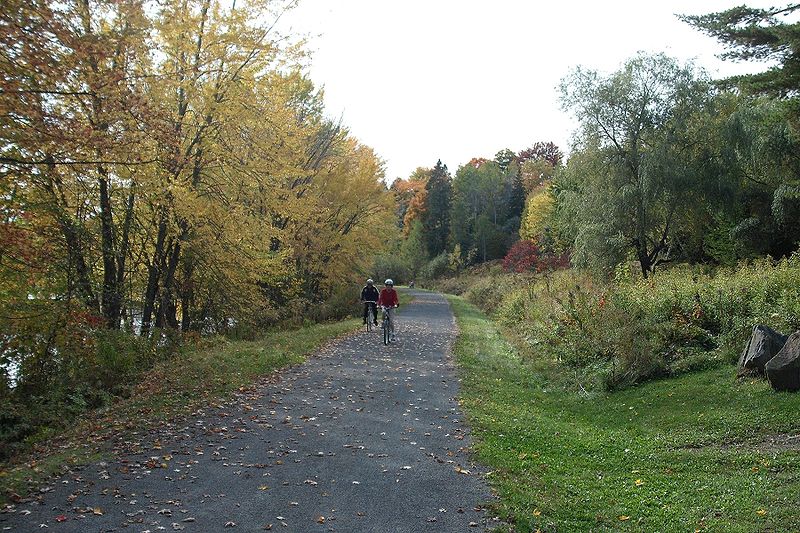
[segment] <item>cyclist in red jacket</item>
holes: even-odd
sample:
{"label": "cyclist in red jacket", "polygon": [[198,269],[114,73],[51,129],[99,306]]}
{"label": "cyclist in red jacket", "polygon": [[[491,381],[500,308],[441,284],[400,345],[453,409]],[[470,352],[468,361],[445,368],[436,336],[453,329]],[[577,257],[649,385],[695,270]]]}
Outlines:
{"label": "cyclist in red jacket", "polygon": [[397,293],[393,287],[393,279],[386,279],[384,283],[385,287],[381,290],[378,301],[378,305],[385,308],[389,318],[389,327],[392,341],[396,340],[394,328],[394,310],[399,304],[398,296]]}

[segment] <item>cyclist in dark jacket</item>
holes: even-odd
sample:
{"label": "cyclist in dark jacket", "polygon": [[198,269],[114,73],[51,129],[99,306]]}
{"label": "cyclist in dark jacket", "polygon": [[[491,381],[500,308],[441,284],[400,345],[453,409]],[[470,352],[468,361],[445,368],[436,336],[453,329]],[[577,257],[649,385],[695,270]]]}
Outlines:
{"label": "cyclist in dark jacket", "polygon": [[364,303],[363,316],[363,323],[366,324],[369,306],[372,308],[374,323],[377,327],[377,302],[379,298],[379,292],[374,286],[374,282],[372,279],[368,279],[364,287],[361,292],[361,302]]}

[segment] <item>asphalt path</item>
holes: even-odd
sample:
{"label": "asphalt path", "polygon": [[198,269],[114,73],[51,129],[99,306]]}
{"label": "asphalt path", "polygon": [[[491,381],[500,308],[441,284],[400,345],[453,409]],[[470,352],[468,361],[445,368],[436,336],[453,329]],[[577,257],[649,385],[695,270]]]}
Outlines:
{"label": "asphalt path", "polygon": [[113,531],[150,532],[162,531],[409,532],[482,531],[493,525],[482,508],[492,498],[478,467],[469,460],[469,433],[456,399],[458,383],[449,352],[457,330],[447,302],[441,295],[412,290],[413,302],[399,310],[397,342],[384,347],[380,330],[363,331],[329,344],[304,364],[281,372],[279,376],[239,394],[224,405],[211,405],[198,411],[180,424],[170,424],[131,443],[132,454],[82,468],[44,487],[36,497],[7,509],[0,517],[0,529],[12,531],[108,532]]}

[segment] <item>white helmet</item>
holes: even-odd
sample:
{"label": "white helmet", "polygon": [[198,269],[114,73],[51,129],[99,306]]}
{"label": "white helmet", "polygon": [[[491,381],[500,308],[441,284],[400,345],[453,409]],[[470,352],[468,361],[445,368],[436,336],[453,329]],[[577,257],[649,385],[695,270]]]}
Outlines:
{"label": "white helmet", "polygon": [[393,286],[393,280],[391,279],[386,279],[384,283],[384,285],[386,285]]}
{"label": "white helmet", "polygon": [[371,278],[369,279],[367,279],[366,282],[368,285],[372,285],[374,282]]}

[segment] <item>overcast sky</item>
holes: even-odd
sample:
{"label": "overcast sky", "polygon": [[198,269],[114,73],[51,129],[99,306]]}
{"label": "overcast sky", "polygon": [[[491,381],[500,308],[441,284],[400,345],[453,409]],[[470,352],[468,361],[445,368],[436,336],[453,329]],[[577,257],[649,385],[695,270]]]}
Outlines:
{"label": "overcast sky", "polygon": [[[282,19],[283,28],[309,36],[310,76],[318,86],[324,86],[327,113],[341,118],[354,136],[371,147],[386,161],[387,181],[407,176],[418,166],[432,167],[439,158],[453,171],[473,157],[491,157],[503,147],[518,151],[538,141],[553,141],[567,153],[574,123],[559,107],[557,84],[577,64],[610,73],[638,51],[663,52],[683,60],[693,59],[715,77],[759,69],[760,65],[723,62],[715,57],[723,49],[714,41],[675,18],[675,14],[698,14],[719,11],[742,3],[746,0],[608,0],[604,1],[474,0],[301,0],[300,6]],[[753,7],[768,7],[782,2],[753,0],[746,3]]]}

